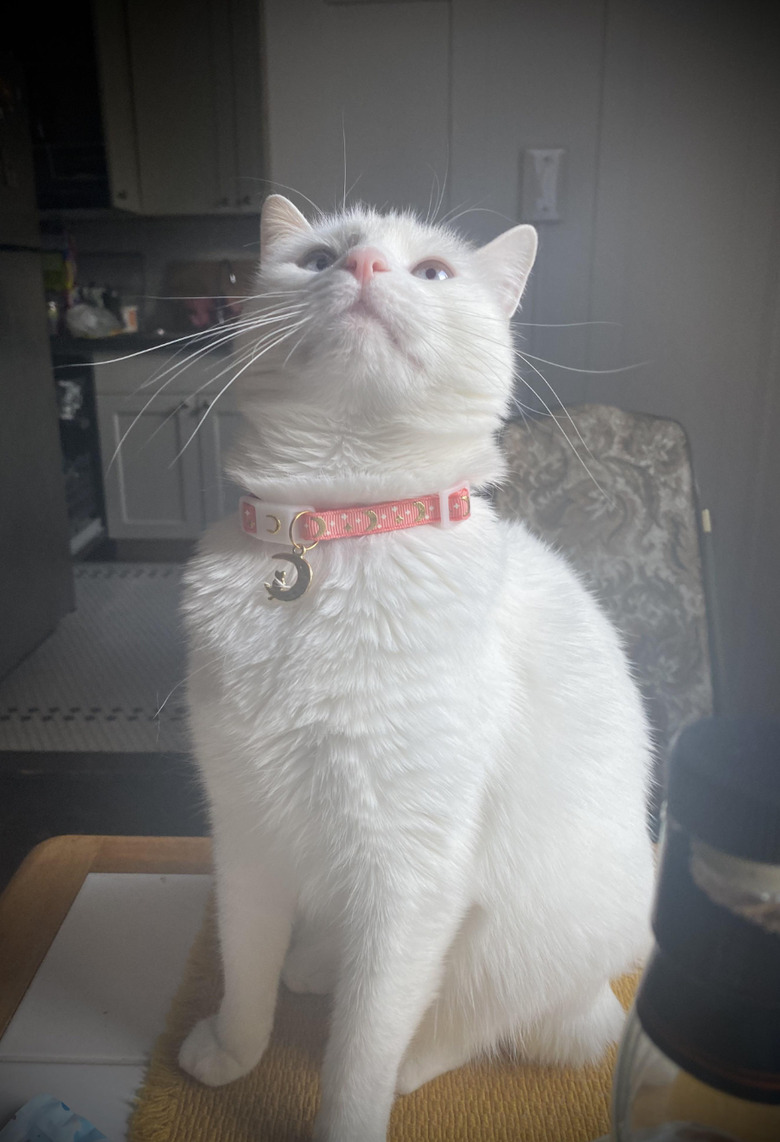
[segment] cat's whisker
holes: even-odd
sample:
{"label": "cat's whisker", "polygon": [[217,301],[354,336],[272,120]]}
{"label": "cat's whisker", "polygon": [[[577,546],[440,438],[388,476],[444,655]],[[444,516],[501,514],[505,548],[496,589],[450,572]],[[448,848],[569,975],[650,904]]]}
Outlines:
{"label": "cat's whisker", "polygon": [[566,432],[559,418],[539,393],[534,388],[521,374],[518,379],[530,390],[546,411],[550,415],[577,459],[611,510],[614,509],[615,503],[593,474],[585,462],[571,439]]}
{"label": "cat's whisker", "polygon": [[350,196],[362,178],[364,172],[361,172],[354,181],[350,185],[347,191],[347,199]]}
{"label": "cat's whisker", "polygon": [[[559,418],[553,410],[531,384],[520,374],[519,379],[533,394],[542,405],[545,411],[556,423],[570,448],[610,507],[614,507],[614,503],[588,467],[573,442],[564,430]],[[574,431],[587,453],[596,464],[597,460],[570,414],[560,400],[552,385],[536,366],[526,358],[522,351],[515,348],[516,353],[543,381],[558,402],[561,411],[571,424]],[[480,367],[484,370],[485,356],[484,348],[479,355],[461,348],[461,354],[479,361]],[[479,335],[481,348],[486,340],[503,348],[503,343],[497,339]],[[496,356],[496,365],[500,367],[500,359]],[[498,371],[495,376],[500,379]]]}
{"label": "cat's whisker", "polygon": [[[138,451],[142,451],[156,436],[165,426],[175,416],[183,409],[187,407],[187,402],[195,397],[205,389],[216,382],[219,378],[252,355],[255,350],[255,345],[237,355],[231,355],[231,360],[227,367],[214,376],[209,378],[192,393],[182,399],[178,405],[174,407],[161,423],[150,435]],[[160,388],[154,396],[159,396],[162,390]]]}
{"label": "cat's whisker", "polygon": [[153,295],[149,294],[129,296],[136,297],[140,300],[149,301],[168,300],[172,301],[189,300],[226,300],[243,302],[255,300],[266,297],[289,296],[293,294],[301,294],[302,290],[290,290],[292,291],[266,292],[259,294],[250,294],[244,293],[232,295],[228,294],[210,295],[201,294],[193,295]]}
{"label": "cat's whisker", "polygon": [[444,176],[441,182],[439,195],[435,211],[433,216],[432,223],[435,223],[439,213],[443,205],[448,181],[449,174],[450,158],[449,143],[447,143],[447,155]]}
{"label": "cat's whisker", "polygon": [[284,367],[287,366],[296,349],[300,346],[306,335],[306,329],[301,336],[295,343],[285,358],[284,363]]}
{"label": "cat's whisker", "polygon": [[[248,320],[231,326],[229,330],[223,330],[219,335],[214,330],[214,339],[178,360],[169,361],[166,367],[162,367],[151,377],[140,385],[138,391],[148,387],[164,377],[170,372],[175,373],[171,380],[180,375],[192,364],[222,346],[235,339],[236,334],[250,330],[258,325],[256,320]],[[186,351],[181,349],[176,351],[175,357]],[[269,320],[278,320],[285,315],[281,315]]]}
{"label": "cat's whisker", "polygon": [[640,368],[646,367],[651,363],[648,361],[634,363],[624,366],[608,369],[591,369],[569,366],[539,357],[529,353],[527,356],[542,363],[568,371],[592,375],[607,375],[625,372]]}
{"label": "cat's whisker", "polygon": [[451,225],[458,219],[465,216],[470,213],[483,210],[487,212],[489,208],[480,207],[479,203],[467,207],[465,203],[460,203],[454,207],[439,219],[439,225]]}
{"label": "cat's whisker", "polygon": [[[206,330],[202,330],[174,338],[168,341],[153,345],[125,354],[112,358],[100,360],[100,366],[120,363],[150,353],[158,352],[163,349],[179,344],[207,337],[214,334],[214,329],[210,328]],[[59,367],[63,368],[82,367],[78,365],[68,364]]]}
{"label": "cat's whisker", "polygon": [[434,191],[437,187],[438,183],[438,177],[434,167],[430,163],[429,165],[433,175],[429,197],[428,209],[425,216],[425,221],[429,226],[432,222],[433,201]]}
{"label": "cat's whisker", "polygon": [[[210,354],[233,340],[233,335],[227,335],[216,342],[200,348],[184,357],[170,362],[165,368],[161,367],[152,377],[136,388],[136,393],[158,382],[162,381],[155,390],[152,399],[160,396],[172,383],[200,361],[201,362]],[[170,373],[167,380],[161,380]]]}
{"label": "cat's whisker", "polygon": [[347,156],[344,108],[342,106],[341,117],[342,138],[343,148],[343,183],[342,212],[346,209],[347,191]]}
{"label": "cat's whisker", "polygon": [[152,717],[158,718],[165,706],[176,691],[188,682],[197,674],[211,666],[216,662],[224,659],[224,654],[220,653],[192,671],[174,685],[165,698],[159,705]]}
{"label": "cat's whisker", "polygon": [[[520,328],[566,328],[598,326],[602,325],[606,326],[621,327],[622,323],[609,320],[596,320],[565,322],[524,322],[513,319],[511,324],[515,329]],[[443,313],[450,312],[445,302],[440,303],[430,298],[429,307]],[[470,311],[468,316],[472,319],[483,320],[493,326],[494,318],[487,318],[482,314],[476,311]],[[639,366],[626,366],[626,368]]]}
{"label": "cat's whisker", "polygon": [[[107,465],[106,472],[110,471],[118,456],[125,442],[136,425],[153,403],[176,377],[182,370],[171,377],[156,389],[133,419],[121,437]],[[169,415],[163,423],[167,422],[182,407],[180,403]],[[199,392],[209,384],[214,383],[215,377],[208,380],[195,391]],[[270,339],[280,332],[277,328],[265,335]],[[151,439],[164,425],[160,425],[152,435]],[[256,345],[249,350],[250,353],[255,351]],[[231,334],[224,339],[229,340],[233,338]],[[218,376],[224,375],[225,369]],[[215,347],[210,345],[209,350]],[[228,367],[232,367],[233,361]],[[186,370],[187,365],[183,366]]]}
{"label": "cat's whisker", "polygon": [[508,216],[497,210],[479,205],[477,205],[460,210],[456,213],[451,212],[442,219],[443,223],[446,219],[447,224],[451,225],[459,219],[471,213],[489,213],[514,226],[515,221]]}
{"label": "cat's whisker", "polygon": [[254,362],[258,357],[263,355],[276,346],[286,340],[306,323],[305,318],[269,343],[265,344],[259,354],[256,347],[249,360],[231,378],[216,395],[210,403],[204,414],[178,454],[171,462],[169,468],[175,465],[189,446],[205,422],[209,414],[213,409],[217,402],[232,385]]}
{"label": "cat's whisker", "polygon": [[285,326],[267,331],[264,335],[253,342],[242,351],[236,354],[232,354],[230,360],[226,366],[196,389],[192,396],[196,395],[204,389],[216,382],[236,365],[257,354],[258,348],[263,348],[266,341],[271,341],[278,335],[290,329],[294,332],[309,320],[308,316],[300,320],[296,319],[296,323],[291,326]]}
{"label": "cat's whisker", "polygon": [[268,186],[287,190],[305,200],[314,210],[319,218],[325,217],[325,212],[310,198],[298,189],[275,180],[270,180],[248,176],[244,176],[246,180],[262,183]]}
{"label": "cat's whisker", "polygon": [[620,322],[605,320],[591,320],[593,321],[570,322],[561,323],[521,322],[514,322],[513,324],[518,327],[529,328],[560,328],[587,327],[597,325],[605,325],[617,327],[621,326]]}
{"label": "cat's whisker", "polygon": [[510,404],[520,412],[527,424],[527,417],[523,414],[530,413],[536,417],[548,417],[555,418],[555,411],[549,412],[526,403],[522,402],[515,393],[510,399]]}
{"label": "cat's whisker", "polygon": [[306,323],[305,319],[272,340],[258,343],[239,358],[247,362],[231,378],[228,382],[212,400],[192,433],[179,453],[169,465],[170,468],[179,460],[202,426],[216,403],[239,377],[243,373],[260,357],[295,333],[302,325]]}
{"label": "cat's whisker", "polygon": [[[198,360],[202,360],[209,354],[225,344],[229,344],[234,339],[236,330],[249,330],[259,327],[260,323],[256,320],[249,320],[239,326],[234,326],[220,338],[189,354],[183,359],[169,363],[167,367],[159,369],[151,378],[134,390],[138,392],[152,384],[161,380],[166,374],[171,373],[167,380],[156,389],[153,399],[158,396],[175,380],[195,364]],[[271,320],[275,323],[285,319],[286,314],[276,316]],[[153,433],[151,439],[170,418],[166,418],[162,425]],[[198,392],[213,380],[212,378],[199,387]],[[182,352],[181,348],[176,355]]]}
{"label": "cat's whisker", "polygon": [[[174,357],[186,351],[189,343],[212,338],[220,338],[218,344],[233,337],[235,332],[250,327],[255,319],[247,319],[238,321],[232,321],[223,326],[198,331],[175,338],[168,341],[113,358],[106,359],[99,362],[99,367],[119,363],[153,352],[179,345],[179,349],[175,350]],[[153,383],[166,373],[168,369],[158,370],[150,378],[135,390],[137,392]],[[73,365],[64,365],[63,368],[77,367]],[[215,346],[209,344],[207,351]]]}
{"label": "cat's whisker", "polygon": [[520,351],[517,352],[520,358],[540,377],[554,397],[558,402],[559,406],[565,414],[576,434],[579,439],[594,463],[598,463],[597,459],[588,445],[566,407],[549,381],[533,363]]}
{"label": "cat's whisker", "polygon": [[526,427],[530,424],[529,419],[526,413],[529,412],[533,412],[533,410],[530,406],[526,405],[516,397],[512,397],[510,402],[512,405],[521,416],[523,423]]}

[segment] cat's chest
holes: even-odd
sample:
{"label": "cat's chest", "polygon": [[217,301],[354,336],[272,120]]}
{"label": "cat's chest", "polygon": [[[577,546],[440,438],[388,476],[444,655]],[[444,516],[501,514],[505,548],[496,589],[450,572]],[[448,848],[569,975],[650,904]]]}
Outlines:
{"label": "cat's chest", "polygon": [[274,564],[243,545],[192,567],[186,602],[191,648],[189,693],[192,724],[202,765],[211,772],[214,796],[251,805],[275,835],[291,843],[299,858],[315,870],[345,835],[406,837],[420,826],[427,843],[437,836],[444,847],[474,818],[488,770],[496,764],[511,705],[500,605],[500,560],[486,566],[476,528],[473,545],[453,536],[434,536],[424,544],[395,536],[361,545],[324,546],[310,553],[315,577],[308,592],[295,603],[269,602],[264,585]]}
{"label": "cat's chest", "polygon": [[194,669],[218,669],[222,700],[251,717],[262,717],[266,728],[278,733],[284,725],[328,725],[352,733],[365,724],[396,723],[406,707],[423,711],[449,704],[458,693],[473,687],[474,671],[496,654],[491,642],[496,626],[495,590],[498,568],[489,566],[486,579],[482,542],[438,534],[426,537],[404,535],[380,537],[373,541],[324,545],[309,554],[314,580],[304,596],[293,602],[271,601],[266,588],[275,567],[269,549],[242,545],[224,553],[222,561],[192,569],[187,604]]}

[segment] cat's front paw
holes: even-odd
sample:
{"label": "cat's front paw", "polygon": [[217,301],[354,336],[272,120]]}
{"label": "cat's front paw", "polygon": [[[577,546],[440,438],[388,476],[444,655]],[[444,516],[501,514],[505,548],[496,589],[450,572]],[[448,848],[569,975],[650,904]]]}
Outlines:
{"label": "cat's front paw", "polygon": [[210,1086],[219,1086],[232,1082],[246,1074],[257,1064],[265,1048],[265,1042],[254,1049],[231,1053],[225,1048],[217,1036],[217,1016],[212,1016],[198,1022],[180,1047],[179,1063],[183,1070],[199,1081]]}

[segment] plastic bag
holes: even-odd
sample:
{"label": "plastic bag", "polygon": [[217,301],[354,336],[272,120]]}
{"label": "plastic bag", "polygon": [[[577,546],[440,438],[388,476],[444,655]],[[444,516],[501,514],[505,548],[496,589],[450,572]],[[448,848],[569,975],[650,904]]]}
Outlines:
{"label": "plastic bag", "polygon": [[37,1095],[20,1109],[0,1132],[0,1142],[108,1142],[106,1136],[85,1119],[76,1114],[64,1103],[48,1094]]}

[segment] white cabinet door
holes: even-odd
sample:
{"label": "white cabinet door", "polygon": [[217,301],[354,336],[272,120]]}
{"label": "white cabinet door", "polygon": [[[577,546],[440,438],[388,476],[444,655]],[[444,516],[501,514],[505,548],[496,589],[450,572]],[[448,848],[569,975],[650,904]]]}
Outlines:
{"label": "white cabinet door", "polygon": [[197,423],[191,403],[173,397],[162,407],[155,402],[147,408],[145,396],[98,395],[98,417],[109,537],[115,538],[190,538],[198,535],[202,529],[201,474],[197,436],[187,443]]}
{"label": "white cabinet door", "polygon": [[232,111],[228,94],[230,82],[229,6],[208,0],[125,0],[143,207],[144,214],[206,214],[228,206],[231,158],[234,153]]}
{"label": "white cabinet door", "polygon": [[93,0],[104,124],[114,205],[149,215],[199,215],[258,211],[262,197],[262,64],[259,3],[253,0]]}
{"label": "white cabinet door", "polygon": [[225,457],[240,423],[240,414],[230,406],[217,404],[207,408],[208,401],[203,401],[205,418],[199,431],[202,472],[202,485],[205,520],[208,524],[238,510],[238,497],[246,492],[238,487],[224,474]]}
{"label": "white cabinet door", "polygon": [[134,212],[142,212],[141,189],[133,99],[133,89],[124,0],[93,0],[92,7],[100,91],[100,99],[112,206]]}
{"label": "white cabinet door", "polygon": [[232,190],[237,210],[243,213],[258,213],[270,186],[264,181],[264,79],[262,61],[260,5],[256,0],[231,0],[232,70],[232,93],[235,122],[235,184]]}

